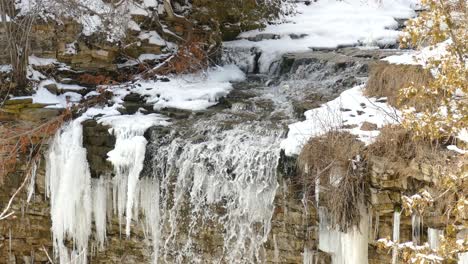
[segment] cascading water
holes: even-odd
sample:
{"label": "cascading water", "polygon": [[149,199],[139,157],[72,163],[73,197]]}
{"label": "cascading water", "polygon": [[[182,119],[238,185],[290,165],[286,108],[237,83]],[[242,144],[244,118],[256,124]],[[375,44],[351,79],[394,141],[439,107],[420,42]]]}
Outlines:
{"label": "cascading water", "polygon": [[[257,263],[265,261],[265,243],[269,237],[276,193],[278,186],[278,167],[280,156],[280,143],[284,137],[287,125],[296,120],[292,102],[311,97],[312,102],[317,94],[335,95],[359,81],[354,77],[362,75],[362,65],[354,57],[348,67],[343,67],[341,57],[339,61],[328,61],[325,52],[318,54],[326,59],[311,59],[297,66],[286,76],[267,81],[258,76],[234,90],[230,107],[226,108],[209,109],[204,113],[193,114],[184,119],[167,121],[165,117],[155,114],[144,115],[95,117],[98,123],[112,127],[110,131],[116,138],[115,148],[107,154],[114,168],[114,175],[97,175],[100,179],[91,179],[82,140],[81,118],[72,122],[59,133],[51,147],[47,161],[48,188],[51,199],[54,240],[54,246],[61,263],[86,263],[90,237],[94,236],[95,247],[100,250],[106,245],[106,234],[110,220],[116,215],[125,229],[120,232],[132,236],[132,228],[136,222],[142,226],[146,242],[151,248],[153,263]],[[368,216],[363,212],[361,224],[346,234],[329,228],[326,212],[320,209],[320,249],[333,255],[333,264],[356,263],[367,263]],[[316,261],[314,252],[305,246],[303,254],[304,262]],[[71,253],[65,247],[67,240],[74,241]],[[72,223],[76,219],[83,219],[78,226]],[[317,199],[321,190],[317,181]],[[281,250],[274,254],[281,258]]]}
{"label": "cascading water", "polygon": [[[153,161],[153,177],[162,181],[161,188],[164,226],[169,226],[162,250],[166,257],[171,254],[176,254],[180,257],[194,257],[194,240],[190,239],[210,226],[221,226],[223,234],[223,258],[230,263],[242,263],[261,260],[261,246],[267,239],[270,229],[270,223],[273,212],[273,202],[278,185],[276,177],[279,150],[278,143],[282,131],[274,130],[265,130],[256,124],[242,126],[229,130],[220,130],[215,127],[206,131],[206,124],[200,124],[197,129],[207,136],[203,142],[191,143],[182,139],[176,139],[165,145],[155,146],[152,153]],[[178,247],[185,250],[177,252],[171,252],[179,241],[178,236],[188,235],[189,239]],[[180,227],[183,217],[186,231]],[[183,212],[187,210],[191,212],[187,215]]]}

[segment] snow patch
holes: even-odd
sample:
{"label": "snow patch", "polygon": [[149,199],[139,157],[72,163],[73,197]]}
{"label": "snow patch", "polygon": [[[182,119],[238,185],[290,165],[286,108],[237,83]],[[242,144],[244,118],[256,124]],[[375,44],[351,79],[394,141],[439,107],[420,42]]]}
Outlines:
{"label": "snow patch", "polygon": [[[380,133],[377,129],[383,127],[384,125],[396,123],[399,119],[400,115],[398,111],[385,102],[384,98],[368,98],[362,94],[365,86],[361,85],[348,90],[344,92],[337,98],[325,104],[318,108],[304,112],[307,120],[289,125],[289,130],[287,138],[281,142],[281,146],[285,151],[286,155],[290,156],[299,154],[302,148],[310,138],[322,135],[330,131],[337,130],[346,131],[358,136],[360,140],[369,145]],[[366,122],[376,125],[376,130],[365,131],[360,128]]]}
{"label": "snow patch", "polygon": [[[288,19],[287,23],[269,25],[264,29],[245,32],[240,35],[241,39],[223,43],[226,48],[250,48],[255,47],[262,52],[259,60],[260,66],[260,72],[264,73],[268,72],[272,63],[279,60],[283,54],[290,52],[302,52],[320,48],[336,48],[340,46],[351,46],[358,45],[377,46],[395,45],[399,36],[398,23],[395,19],[409,18],[415,16],[416,1],[408,0],[393,0],[373,1],[351,0],[346,1],[322,0],[307,5],[300,3],[297,7],[298,14]],[[262,36],[268,37],[264,39],[255,39]]]}

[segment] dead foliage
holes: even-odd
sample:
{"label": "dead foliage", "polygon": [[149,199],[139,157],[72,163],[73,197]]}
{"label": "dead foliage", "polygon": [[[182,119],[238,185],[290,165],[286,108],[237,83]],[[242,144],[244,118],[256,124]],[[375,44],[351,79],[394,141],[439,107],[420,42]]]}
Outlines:
{"label": "dead foliage", "polygon": [[23,121],[17,121],[7,122],[0,124],[0,185],[3,181],[5,176],[9,173],[14,171],[19,164],[26,164],[37,156],[41,154],[42,147],[50,137],[54,135],[64,122],[70,118],[70,111],[67,110],[61,115],[41,124]]}
{"label": "dead foliage", "polygon": [[375,142],[366,148],[366,156],[374,156],[385,157],[387,161],[396,162],[402,162],[407,163],[411,161],[436,163],[438,161],[444,163],[449,153],[441,147],[439,143],[423,139],[416,139],[412,133],[412,132],[400,125],[387,125],[381,129],[381,131]]}
{"label": "dead foliage", "polygon": [[113,85],[118,83],[109,76],[101,75],[94,75],[86,73],[79,76],[79,81],[81,84],[90,85]]}
{"label": "dead foliage", "polygon": [[[311,139],[304,147],[298,159],[298,170],[300,174],[300,182],[304,187],[306,194],[309,199],[316,200],[319,198],[319,206],[325,206],[330,214],[332,225],[344,231],[353,226],[359,226],[361,211],[361,206],[367,199],[366,191],[367,181],[365,172],[366,168],[360,157],[360,155],[364,148],[364,144],[356,139],[354,136],[346,132],[330,132],[325,135]],[[320,190],[317,198],[316,189],[318,185]]]}
{"label": "dead foliage", "polygon": [[418,103],[420,106],[423,102],[403,102],[399,101],[400,98],[399,93],[401,89],[406,88],[412,85],[418,87],[428,86],[433,79],[432,74],[418,65],[400,65],[384,63],[378,63],[372,67],[368,81],[365,90],[365,94],[370,97],[386,97],[388,101],[391,105],[396,107],[402,105],[414,106],[418,108]]}
{"label": "dead foliage", "polygon": [[206,52],[205,43],[198,41],[189,41],[179,47],[178,51],[163,62],[154,68],[144,74],[145,77],[149,78],[156,74],[160,75],[175,74],[180,74],[193,73],[204,69],[208,66],[209,58],[208,54]]}

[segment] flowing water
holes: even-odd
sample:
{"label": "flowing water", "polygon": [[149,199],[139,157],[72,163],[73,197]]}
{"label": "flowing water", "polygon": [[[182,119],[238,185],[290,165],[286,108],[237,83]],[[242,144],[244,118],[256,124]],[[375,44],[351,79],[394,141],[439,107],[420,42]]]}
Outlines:
{"label": "flowing water", "polygon": [[[276,67],[276,73],[269,75],[250,75],[247,81],[235,84],[234,89],[221,105],[182,118],[170,120],[160,115],[132,117],[132,126],[124,125],[118,120],[104,118],[100,123],[113,125],[117,141],[114,150],[109,153],[109,160],[114,164],[114,171],[97,179],[91,179],[85,151],[82,144],[82,128],[78,119],[65,126],[55,139],[49,152],[47,173],[49,196],[51,200],[55,252],[61,263],[85,263],[89,249],[88,243],[93,232],[97,248],[104,248],[106,239],[106,227],[113,215],[117,215],[121,226],[121,233],[130,236],[136,222],[144,231],[146,240],[151,247],[154,263],[206,263],[208,258],[210,263],[261,263],[265,261],[265,243],[270,232],[275,198],[281,177],[295,175],[284,175],[280,143],[287,133],[287,125],[300,120],[304,111],[337,96],[340,92],[364,81],[370,57],[349,55],[357,50],[349,49],[348,54],[336,52],[320,52],[301,54],[284,59],[283,64]],[[347,234],[328,229],[325,212],[321,210],[320,229],[320,248],[333,255],[334,263],[367,263],[368,220],[365,216],[359,229]],[[238,51],[250,64],[255,64],[255,54]],[[314,253],[306,248],[304,252],[304,263],[311,263]],[[65,241],[73,241],[72,246],[66,247]]]}

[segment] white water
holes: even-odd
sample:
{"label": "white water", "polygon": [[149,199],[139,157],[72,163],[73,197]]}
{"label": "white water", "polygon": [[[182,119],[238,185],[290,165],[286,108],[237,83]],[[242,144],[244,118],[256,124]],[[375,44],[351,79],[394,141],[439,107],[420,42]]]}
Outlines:
{"label": "white water", "polygon": [[330,228],[326,209],[320,206],[319,211],[319,249],[331,254],[333,264],[355,264],[357,263],[364,264],[368,263],[368,242],[369,222],[367,214],[363,211],[361,217],[361,222],[359,228],[355,227],[347,233],[344,233]]}
{"label": "white water", "polygon": [[[154,177],[162,179],[160,192],[165,194],[161,201],[163,208],[165,225],[170,227],[169,235],[164,242],[163,255],[169,253],[179,237],[179,223],[183,217],[184,208],[189,208],[190,214],[186,216],[189,238],[204,228],[199,223],[210,222],[223,227],[223,260],[229,263],[247,263],[262,261],[261,250],[263,244],[266,240],[271,228],[271,219],[274,207],[273,202],[278,184],[276,178],[276,171],[279,155],[279,142],[281,133],[274,130],[265,130],[254,124],[240,126],[231,130],[221,131],[216,129],[206,131],[206,141],[199,143],[191,143],[185,140],[179,139],[173,140],[169,145],[156,147],[152,154],[155,158],[154,163]],[[188,239],[176,254],[193,259],[197,254],[192,251],[195,241]],[[171,183],[173,187],[173,197],[168,196]],[[200,124],[199,130],[206,129],[206,124]],[[224,213],[216,212],[223,208]]]}

